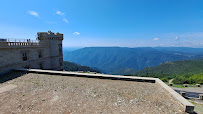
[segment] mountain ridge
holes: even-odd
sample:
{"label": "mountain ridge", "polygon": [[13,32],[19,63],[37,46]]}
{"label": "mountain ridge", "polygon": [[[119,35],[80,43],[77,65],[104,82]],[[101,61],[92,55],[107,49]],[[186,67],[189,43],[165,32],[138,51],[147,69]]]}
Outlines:
{"label": "mountain ridge", "polygon": [[[163,47],[139,47],[135,48],[121,47],[86,47],[81,49],[80,49],[70,52],[68,52],[64,53],[64,60],[87,66],[98,69],[104,73],[112,74],[114,72],[119,69],[128,69],[141,70],[146,67],[150,66],[152,67],[160,65],[162,63],[169,61],[188,60],[200,57],[202,57],[196,53],[192,53],[192,50],[196,49],[198,53],[202,51],[203,53],[203,49],[201,48],[195,49],[197,48],[188,48],[180,47],[182,48]],[[183,53],[185,49],[190,50],[189,53]]]}

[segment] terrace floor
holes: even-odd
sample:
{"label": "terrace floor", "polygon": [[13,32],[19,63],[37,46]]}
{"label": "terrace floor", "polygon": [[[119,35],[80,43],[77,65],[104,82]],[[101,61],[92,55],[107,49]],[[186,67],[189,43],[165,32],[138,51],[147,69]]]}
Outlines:
{"label": "terrace floor", "polygon": [[[157,83],[136,82],[130,81],[114,80],[100,79],[77,77],[64,76],[29,73],[18,77],[0,84],[1,89],[7,85],[17,85],[17,87],[8,91],[0,93],[0,113],[31,113],[66,114],[75,113],[79,114],[81,113],[85,114],[96,113],[105,113],[103,114],[111,113],[115,114],[120,113],[129,113],[136,114],[134,113],[149,114],[155,114],[162,113],[166,114],[183,113],[181,111],[183,107],[175,100],[161,87]],[[15,75],[21,75],[20,72],[16,73],[7,74],[7,76],[16,77]]]}

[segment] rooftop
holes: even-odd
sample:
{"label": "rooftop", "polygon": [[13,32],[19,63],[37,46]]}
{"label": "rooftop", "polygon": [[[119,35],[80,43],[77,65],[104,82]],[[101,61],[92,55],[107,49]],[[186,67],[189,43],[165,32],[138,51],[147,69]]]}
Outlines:
{"label": "rooftop", "polygon": [[48,38],[55,39],[59,39],[63,40],[63,34],[59,33],[60,32],[54,33],[50,31],[46,32],[39,32],[37,33],[38,39],[38,40],[47,39],[47,38],[50,39]]}
{"label": "rooftop", "polygon": [[164,88],[158,84],[154,83],[141,82],[129,81],[116,80],[98,79],[93,78],[69,76],[65,76],[45,74],[41,74],[31,73],[25,74],[22,72],[15,72],[5,75],[5,77],[18,77],[0,84],[0,87],[3,87],[7,85],[17,85],[17,87],[11,90],[0,93],[0,111],[4,113],[24,113],[28,112],[33,113],[69,113],[132,113],[182,113],[183,107],[179,105],[178,101],[168,94]]}

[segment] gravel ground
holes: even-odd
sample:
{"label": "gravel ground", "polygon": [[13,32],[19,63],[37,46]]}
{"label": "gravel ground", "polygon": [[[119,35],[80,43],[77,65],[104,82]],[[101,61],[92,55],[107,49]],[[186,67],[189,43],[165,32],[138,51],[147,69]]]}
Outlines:
{"label": "gravel ground", "polygon": [[[99,79],[75,77],[39,74],[29,73],[9,81],[0,84],[0,87],[11,84],[18,85],[15,89],[1,93],[0,94],[0,110],[1,114],[20,113],[27,113],[25,114],[34,113],[61,114],[79,114],[102,113],[107,114],[112,113],[114,114],[121,113],[136,114],[134,113],[149,114],[157,114],[162,113],[167,114],[182,113],[181,111],[183,107],[175,100],[161,87],[157,84],[152,83],[136,82],[129,81],[111,80]],[[8,75],[16,75],[16,73],[12,73]]]}

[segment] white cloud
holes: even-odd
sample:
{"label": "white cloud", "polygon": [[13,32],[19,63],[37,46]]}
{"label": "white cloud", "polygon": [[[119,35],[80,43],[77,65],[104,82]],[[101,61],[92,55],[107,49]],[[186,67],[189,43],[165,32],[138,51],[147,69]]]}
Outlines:
{"label": "white cloud", "polygon": [[74,32],[73,35],[80,35],[80,33],[78,32]]}
{"label": "white cloud", "polygon": [[60,15],[64,15],[66,13],[62,13],[62,12],[58,10],[57,9],[56,14]]}
{"label": "white cloud", "polygon": [[38,17],[39,17],[39,14],[35,11],[29,10],[31,11],[26,12],[33,16]]}
{"label": "white cloud", "polygon": [[57,10],[55,13],[60,16],[62,17],[62,21],[66,22],[64,23],[69,23],[68,19],[66,18],[65,17],[65,13],[61,12],[62,11]]}
{"label": "white cloud", "polygon": [[176,35],[175,40],[178,40],[180,38],[177,36]]}
{"label": "white cloud", "polygon": [[65,18],[63,18],[63,20],[65,23],[69,23],[69,21]]}
{"label": "white cloud", "polygon": [[153,40],[159,40],[159,38],[153,38]]}

